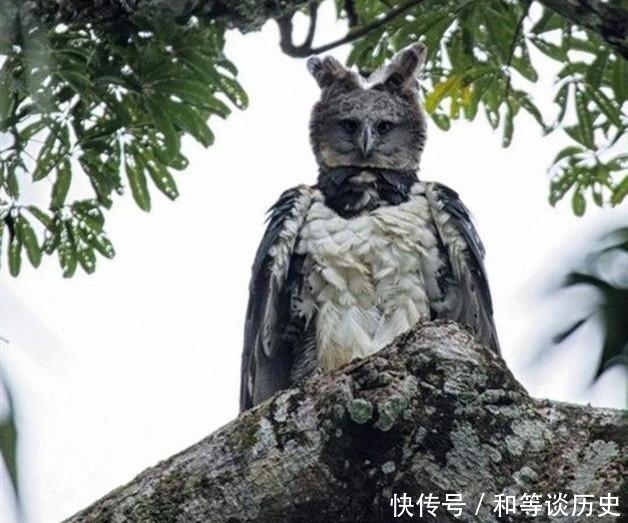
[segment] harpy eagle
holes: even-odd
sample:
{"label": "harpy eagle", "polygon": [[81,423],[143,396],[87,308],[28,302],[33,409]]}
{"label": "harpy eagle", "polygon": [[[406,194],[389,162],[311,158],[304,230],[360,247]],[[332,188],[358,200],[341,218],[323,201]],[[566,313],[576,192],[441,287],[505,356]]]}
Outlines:
{"label": "harpy eagle", "polygon": [[285,191],[270,209],[268,225],[253,263],[242,356],[240,410],[247,410],[282,389],[288,388],[318,370],[326,371],[378,351],[422,319],[452,319],[468,327],[481,343],[499,352],[489,288],[483,262],[484,250],[468,211],[454,191],[438,183],[420,181],[417,174],[426,136],[425,116],[419,103],[417,77],[426,49],[418,43],[398,53],[387,66],[365,81],[331,57],[309,59],[308,67],[321,89],[321,98],[313,108],[310,125],[310,139],[319,170],[316,185],[302,185]]}

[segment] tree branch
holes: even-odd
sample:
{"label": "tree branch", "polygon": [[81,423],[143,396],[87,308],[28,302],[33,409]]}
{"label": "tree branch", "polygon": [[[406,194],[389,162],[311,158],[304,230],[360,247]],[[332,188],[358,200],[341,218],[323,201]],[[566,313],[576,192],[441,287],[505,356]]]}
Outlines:
{"label": "tree branch", "polygon": [[[307,50],[311,49],[316,29],[318,5],[316,2],[311,2],[308,6],[310,20],[307,34],[303,43],[299,46],[295,46],[293,42],[293,25],[292,21],[294,13],[289,14],[278,18],[277,22],[280,34],[280,47],[284,53],[290,56],[310,56]],[[299,54],[304,52],[306,54]]]}
{"label": "tree branch", "polygon": [[[121,19],[139,11],[154,13],[160,11],[182,19],[192,14],[199,16],[223,21],[230,27],[239,29],[245,32],[259,29],[267,20],[288,15],[308,3],[307,0],[250,0],[246,2],[236,2],[229,0],[87,0],[32,0],[22,4],[30,6],[35,15],[48,21],[68,22],[75,21],[88,21],[94,23]],[[628,59],[628,10],[621,0],[611,0],[607,2],[600,0],[539,0],[539,2],[575,23],[597,34],[624,57]],[[344,37],[334,42],[311,50],[311,54],[323,52],[361,37],[384,24],[422,0],[415,0],[392,9],[387,16],[365,27],[351,31]],[[5,9],[11,0],[0,0],[0,8]]]}
{"label": "tree branch", "polygon": [[[351,30],[343,37],[326,44],[317,47],[305,46],[292,46],[292,30],[291,15],[286,16],[283,20],[278,20],[278,24],[280,32],[280,42],[282,50],[290,56],[303,58],[315,54],[319,54],[356,40],[367,35],[373,31],[382,27],[399,16],[422,2],[424,0],[412,0],[393,8],[383,17],[365,26],[361,27],[357,26]],[[290,22],[285,22],[288,17]],[[285,47],[282,42],[286,42]]]}
{"label": "tree branch", "polygon": [[344,10],[346,14],[348,27],[351,29],[355,27],[360,25],[360,19],[357,13],[355,5],[355,0],[345,0],[344,5]]}
{"label": "tree branch", "polygon": [[628,9],[625,2],[621,3],[616,0],[605,2],[598,0],[537,0],[543,5],[576,24],[597,34],[621,55],[624,59],[628,59]]}
{"label": "tree branch", "polygon": [[[430,493],[444,500],[447,493],[461,494],[466,504],[459,519],[440,506],[435,522],[481,521],[487,523],[502,521],[493,510],[493,495],[504,493],[516,496],[526,493],[558,493],[594,495],[596,504],[600,496],[619,496],[621,514],[628,512],[628,437],[622,412],[532,399],[516,381],[498,356],[476,343],[468,333],[453,323],[426,323],[377,354],[306,382],[302,387],[285,391],[246,413],[197,444],[146,471],[71,518],[65,523],[88,523],[237,522],[392,522],[391,497],[404,494],[414,499]],[[540,517],[539,521],[576,522],[580,517]],[[477,516],[475,511],[482,494],[486,494]],[[527,521],[524,515],[506,521]]]}

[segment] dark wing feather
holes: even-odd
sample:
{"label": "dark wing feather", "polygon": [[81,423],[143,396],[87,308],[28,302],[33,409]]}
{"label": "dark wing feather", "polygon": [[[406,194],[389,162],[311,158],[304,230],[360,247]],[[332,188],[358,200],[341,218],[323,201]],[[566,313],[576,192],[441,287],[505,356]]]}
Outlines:
{"label": "dark wing feather", "polygon": [[457,320],[469,327],[476,333],[480,342],[499,353],[499,345],[493,318],[492,300],[483,260],[485,251],[480,238],[473,224],[470,212],[462,202],[456,192],[441,184],[433,183],[427,185],[427,194],[435,219],[435,225],[449,262],[454,281],[448,291],[455,294],[454,300],[455,306],[442,312],[440,317]]}
{"label": "dark wing feather", "polygon": [[246,316],[241,370],[240,411],[246,410],[274,393],[288,386],[292,358],[283,345],[283,331],[290,322],[290,306],[289,271],[297,236],[310,203],[310,188],[305,185],[285,191],[269,211],[268,225],[259,247],[253,264],[249,298]]}

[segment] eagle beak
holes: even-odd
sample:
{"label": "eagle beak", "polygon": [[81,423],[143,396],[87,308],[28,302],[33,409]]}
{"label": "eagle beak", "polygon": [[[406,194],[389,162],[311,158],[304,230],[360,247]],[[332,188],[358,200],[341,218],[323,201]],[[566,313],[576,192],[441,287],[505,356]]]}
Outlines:
{"label": "eagle beak", "polygon": [[364,158],[369,157],[372,151],[374,143],[374,137],[373,132],[370,125],[366,124],[363,128],[359,138],[359,146]]}

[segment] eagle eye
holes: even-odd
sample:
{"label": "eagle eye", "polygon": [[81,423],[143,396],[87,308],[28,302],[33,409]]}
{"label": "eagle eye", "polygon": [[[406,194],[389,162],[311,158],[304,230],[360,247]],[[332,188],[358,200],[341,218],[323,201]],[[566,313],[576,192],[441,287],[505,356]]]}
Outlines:
{"label": "eagle eye", "polygon": [[339,124],[340,126],[347,134],[352,135],[356,132],[359,126],[358,122],[356,120],[347,118],[339,120]]}
{"label": "eagle eye", "polygon": [[376,127],[377,131],[380,135],[385,135],[389,133],[392,129],[394,127],[394,123],[390,121],[383,120],[379,122],[378,122]]}

